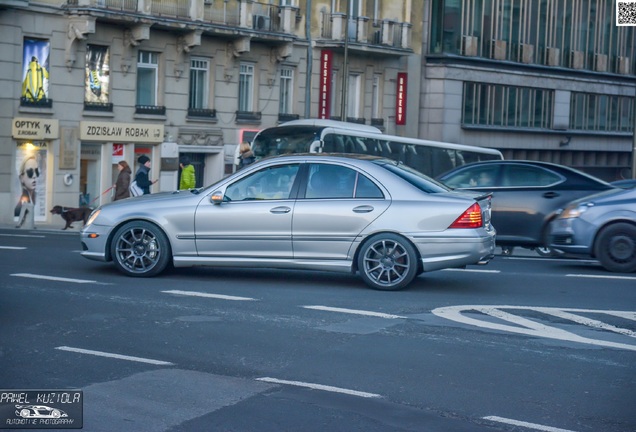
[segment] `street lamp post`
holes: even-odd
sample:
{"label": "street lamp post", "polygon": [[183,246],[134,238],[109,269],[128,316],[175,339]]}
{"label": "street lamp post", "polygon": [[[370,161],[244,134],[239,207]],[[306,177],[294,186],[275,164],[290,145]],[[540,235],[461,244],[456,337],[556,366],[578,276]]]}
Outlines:
{"label": "street lamp post", "polygon": [[344,55],[343,78],[343,86],[341,98],[341,119],[345,122],[347,117],[346,115],[347,99],[349,74],[348,73],[348,64],[349,26],[349,0],[346,1],[345,18],[345,28],[344,35],[345,39],[344,44]]}

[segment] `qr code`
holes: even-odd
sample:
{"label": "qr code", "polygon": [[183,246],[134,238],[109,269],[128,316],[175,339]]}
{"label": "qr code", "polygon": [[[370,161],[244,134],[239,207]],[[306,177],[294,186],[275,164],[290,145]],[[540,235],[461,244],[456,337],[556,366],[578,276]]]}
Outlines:
{"label": "qr code", "polygon": [[636,0],[620,0],[617,2],[616,17],[616,22],[617,26],[636,26]]}

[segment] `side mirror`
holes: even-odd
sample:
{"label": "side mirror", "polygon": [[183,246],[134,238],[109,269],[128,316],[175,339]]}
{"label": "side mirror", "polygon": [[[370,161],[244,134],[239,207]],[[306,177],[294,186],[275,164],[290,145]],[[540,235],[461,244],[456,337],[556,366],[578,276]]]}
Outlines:
{"label": "side mirror", "polygon": [[223,192],[219,191],[215,191],[211,196],[210,199],[211,203],[216,204],[221,204],[224,200],[224,196]]}

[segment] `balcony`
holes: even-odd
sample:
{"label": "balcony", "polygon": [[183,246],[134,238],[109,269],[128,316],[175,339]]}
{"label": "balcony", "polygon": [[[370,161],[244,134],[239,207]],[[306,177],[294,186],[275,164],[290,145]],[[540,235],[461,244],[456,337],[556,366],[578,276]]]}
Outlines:
{"label": "balcony", "polygon": [[[194,31],[233,39],[249,36],[257,39],[279,41],[285,37],[290,40],[296,29],[299,8],[292,6],[282,6],[256,1],[234,0],[66,0],[66,5],[71,12],[82,15],[86,14],[127,25],[132,21],[155,21],[150,25],[168,30],[175,30],[178,34]],[[139,17],[144,15],[147,19]]]}
{"label": "balcony", "polygon": [[325,39],[324,42],[331,41],[344,42],[346,36],[352,49],[360,49],[361,45],[372,49],[387,48],[413,51],[411,50],[411,24],[404,22],[398,22],[391,20],[372,20],[367,17],[358,16],[349,18],[347,23],[345,14],[339,13],[323,13],[322,17],[321,38]]}

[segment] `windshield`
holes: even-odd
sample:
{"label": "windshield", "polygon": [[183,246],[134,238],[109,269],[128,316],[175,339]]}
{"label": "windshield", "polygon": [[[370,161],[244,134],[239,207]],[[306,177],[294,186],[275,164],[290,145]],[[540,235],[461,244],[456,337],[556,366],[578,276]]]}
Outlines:
{"label": "windshield", "polygon": [[427,193],[441,193],[450,191],[451,189],[431,178],[414,169],[409,167],[405,164],[387,159],[378,159],[373,162],[377,164],[397,175],[419,189]]}
{"label": "windshield", "polygon": [[294,153],[306,153],[310,152],[310,147],[313,141],[320,139],[320,133],[323,128],[311,126],[286,126],[266,129],[258,133],[252,144],[252,149],[257,159],[263,158],[269,156]]}

